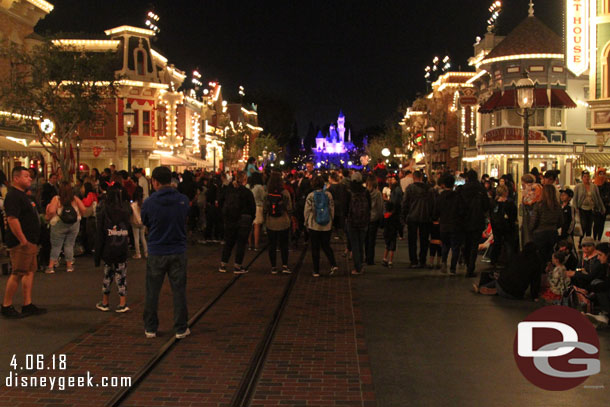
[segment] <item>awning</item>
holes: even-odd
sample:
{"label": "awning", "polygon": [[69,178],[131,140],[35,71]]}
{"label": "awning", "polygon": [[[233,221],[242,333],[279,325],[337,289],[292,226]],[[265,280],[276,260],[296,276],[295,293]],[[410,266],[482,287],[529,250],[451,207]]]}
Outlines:
{"label": "awning", "polygon": [[492,113],[500,99],[501,99],[501,92],[499,91],[495,91],[492,95],[486,102],[481,105],[479,109],[479,113]]}
{"label": "awning", "polygon": [[171,156],[161,155],[160,158],[160,164],[162,165],[173,166],[184,166],[186,167],[195,166],[195,163],[189,161],[183,158],[176,156]]}
{"label": "awning", "polygon": [[576,104],[564,90],[560,89],[551,89],[551,106],[553,107],[576,108],[577,106]]}
{"label": "awning", "polygon": [[601,166],[606,167],[610,166],[610,153],[585,153],[578,158],[574,165],[576,168],[591,167],[599,167]]}
{"label": "awning", "polygon": [[498,102],[495,107],[495,109],[510,108],[515,108],[517,107],[516,98],[516,90],[514,89],[506,89],[503,94],[501,98]]}
{"label": "awning", "polygon": [[533,108],[544,108],[549,107],[549,101],[546,88],[536,88],[534,91],[534,97]]}
{"label": "awning", "polygon": [[37,156],[36,157],[40,156],[40,153],[31,149],[32,148],[27,147],[22,144],[7,139],[6,137],[0,136],[0,156],[10,157],[13,156],[26,157],[33,156],[31,157]]}

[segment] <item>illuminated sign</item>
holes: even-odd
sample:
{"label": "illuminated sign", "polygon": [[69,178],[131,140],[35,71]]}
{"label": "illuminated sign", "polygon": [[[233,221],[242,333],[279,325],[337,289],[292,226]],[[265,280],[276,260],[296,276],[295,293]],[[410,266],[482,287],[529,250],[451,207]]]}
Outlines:
{"label": "illuminated sign", "polygon": [[566,12],[566,64],[569,70],[573,72],[576,76],[579,76],[589,69],[588,51],[589,47],[589,4],[588,0],[566,0],[567,7]]}

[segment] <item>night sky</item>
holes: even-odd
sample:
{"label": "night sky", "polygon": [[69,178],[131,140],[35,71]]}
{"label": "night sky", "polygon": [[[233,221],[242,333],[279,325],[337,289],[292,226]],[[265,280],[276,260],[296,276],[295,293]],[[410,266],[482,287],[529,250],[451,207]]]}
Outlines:
{"label": "night sky", "polygon": [[[467,63],[476,36],[485,34],[491,0],[358,1],[328,0],[271,2],[262,0],[255,1],[203,0],[198,1],[80,0],[50,0],[56,7],[36,28],[39,34],[65,32],[103,34],[103,30],[125,24],[144,27],[145,14],[151,5],[160,17],[159,25],[161,32],[153,45],[180,69],[189,73],[198,66],[205,82],[216,79],[222,83],[224,97],[236,101],[238,85],[243,85],[247,92],[263,92],[285,100],[294,107],[301,137],[309,122],[320,126],[335,120],[339,109],[343,110],[355,130],[381,124],[395,114],[399,103],[413,100],[419,92],[425,92],[424,69],[436,54],[442,58],[446,53],[452,58],[454,70],[470,70]],[[504,9],[498,23],[500,34],[505,34],[526,17],[529,0],[504,0]],[[561,36],[562,30],[562,0],[539,0],[535,2],[536,15]]]}

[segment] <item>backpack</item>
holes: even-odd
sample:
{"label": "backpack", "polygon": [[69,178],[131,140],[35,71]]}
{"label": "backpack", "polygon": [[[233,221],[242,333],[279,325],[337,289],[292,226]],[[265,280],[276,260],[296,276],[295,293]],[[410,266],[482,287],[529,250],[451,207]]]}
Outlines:
{"label": "backpack", "polygon": [[348,217],[350,226],[354,228],[358,228],[362,229],[367,227],[369,223],[370,217],[370,209],[368,200],[366,198],[366,191],[361,191],[363,192],[353,193],[350,202],[349,213]]}
{"label": "backpack", "polygon": [[286,210],[284,201],[282,193],[277,194],[267,193],[267,213],[272,217],[280,217],[284,214]]}
{"label": "backpack", "polygon": [[325,190],[318,190],[314,192],[313,201],[314,199],[315,220],[318,225],[323,226],[327,225],[331,219],[329,203],[329,199],[326,194]]}
{"label": "backpack", "polygon": [[105,237],[104,246],[104,254],[109,254],[113,257],[122,255],[126,256],[129,243],[129,234],[128,227],[124,220],[116,222],[112,220],[108,213],[108,209],[104,209],[104,222],[103,227]]}
{"label": "backpack", "polygon": [[224,219],[230,222],[234,223],[240,220],[241,216],[241,204],[238,189],[239,188],[229,187],[226,191],[225,199],[223,207],[223,215]]}
{"label": "backpack", "polygon": [[78,219],[78,215],[75,208],[70,204],[66,205],[63,205],[59,214],[59,218],[63,223],[68,224],[72,224],[76,223]]}

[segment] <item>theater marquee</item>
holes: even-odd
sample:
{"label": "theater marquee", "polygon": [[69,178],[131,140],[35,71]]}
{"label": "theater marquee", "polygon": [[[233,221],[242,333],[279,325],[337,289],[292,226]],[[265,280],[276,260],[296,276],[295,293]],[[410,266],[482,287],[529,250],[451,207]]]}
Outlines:
{"label": "theater marquee", "polygon": [[589,0],[566,0],[567,7],[566,12],[566,64],[569,70],[573,72],[578,77],[589,69],[589,59],[588,55],[589,45]]}

